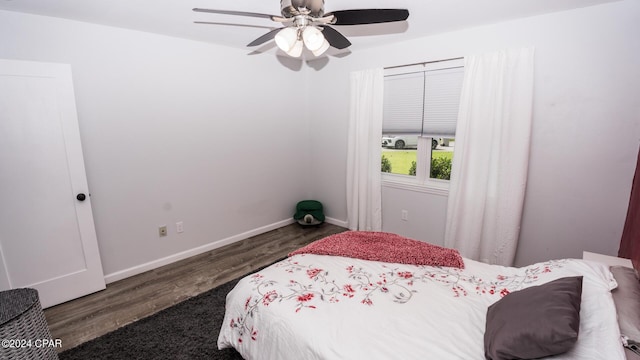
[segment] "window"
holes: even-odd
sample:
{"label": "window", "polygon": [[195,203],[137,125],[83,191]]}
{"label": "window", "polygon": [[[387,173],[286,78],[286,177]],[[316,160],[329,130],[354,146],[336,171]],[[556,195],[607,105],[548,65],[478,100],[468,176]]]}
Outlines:
{"label": "window", "polygon": [[415,66],[409,66],[387,70],[385,75],[383,129],[382,134],[382,168],[385,184],[394,183],[405,183],[413,185],[441,188],[447,188],[455,146],[455,131],[464,70],[461,59]]}

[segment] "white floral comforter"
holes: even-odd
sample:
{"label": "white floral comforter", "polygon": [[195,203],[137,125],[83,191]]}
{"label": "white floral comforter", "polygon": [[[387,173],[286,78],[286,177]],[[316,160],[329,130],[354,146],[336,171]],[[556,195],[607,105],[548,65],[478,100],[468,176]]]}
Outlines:
{"label": "white floral comforter", "polygon": [[579,339],[574,349],[553,359],[624,359],[613,301],[609,291],[617,285],[607,267],[597,263],[571,259],[550,261],[522,268],[512,268],[485,264],[465,259],[465,269],[395,264],[334,256],[304,254],[291,257],[242,279],[227,296],[226,313],[218,341],[218,348],[235,347],[245,359],[436,359],[484,359],[484,332],[487,307],[508,293],[568,276],[584,275]]}

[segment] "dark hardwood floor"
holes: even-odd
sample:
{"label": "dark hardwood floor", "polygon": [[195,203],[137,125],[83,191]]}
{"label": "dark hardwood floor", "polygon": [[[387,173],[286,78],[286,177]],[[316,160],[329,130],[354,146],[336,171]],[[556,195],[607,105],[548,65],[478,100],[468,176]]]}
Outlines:
{"label": "dark hardwood floor", "polygon": [[105,290],[46,309],[45,313],[53,339],[62,339],[62,347],[58,351],[63,351],[176,304],[271,263],[287,256],[288,253],[313,241],[347,229],[331,224],[325,223],[317,227],[303,228],[297,224],[293,224],[171,264],[125,279],[109,284]]}

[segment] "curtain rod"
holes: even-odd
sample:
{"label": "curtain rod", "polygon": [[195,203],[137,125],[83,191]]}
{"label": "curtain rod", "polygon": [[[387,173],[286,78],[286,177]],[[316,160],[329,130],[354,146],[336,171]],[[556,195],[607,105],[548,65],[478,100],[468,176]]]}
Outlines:
{"label": "curtain rod", "polygon": [[449,61],[464,59],[464,57],[455,57],[457,58],[453,58],[438,60],[423,62],[409,64],[384,67],[385,70],[390,69],[405,67],[419,65],[424,65],[434,63]]}

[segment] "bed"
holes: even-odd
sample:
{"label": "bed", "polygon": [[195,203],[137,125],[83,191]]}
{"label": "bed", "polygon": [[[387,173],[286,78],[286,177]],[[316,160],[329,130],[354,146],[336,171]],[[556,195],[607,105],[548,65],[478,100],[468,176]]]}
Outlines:
{"label": "bed", "polygon": [[320,240],[294,252],[287,258],[242,279],[227,296],[225,317],[218,340],[218,348],[234,347],[245,359],[486,359],[542,357],[535,354],[554,359],[593,359],[624,360],[625,354],[618,325],[616,307],[611,293],[618,285],[608,266],[597,262],[574,259],[553,260],[519,268],[490,265],[462,258],[452,249],[447,249],[386,233],[346,232]]}

